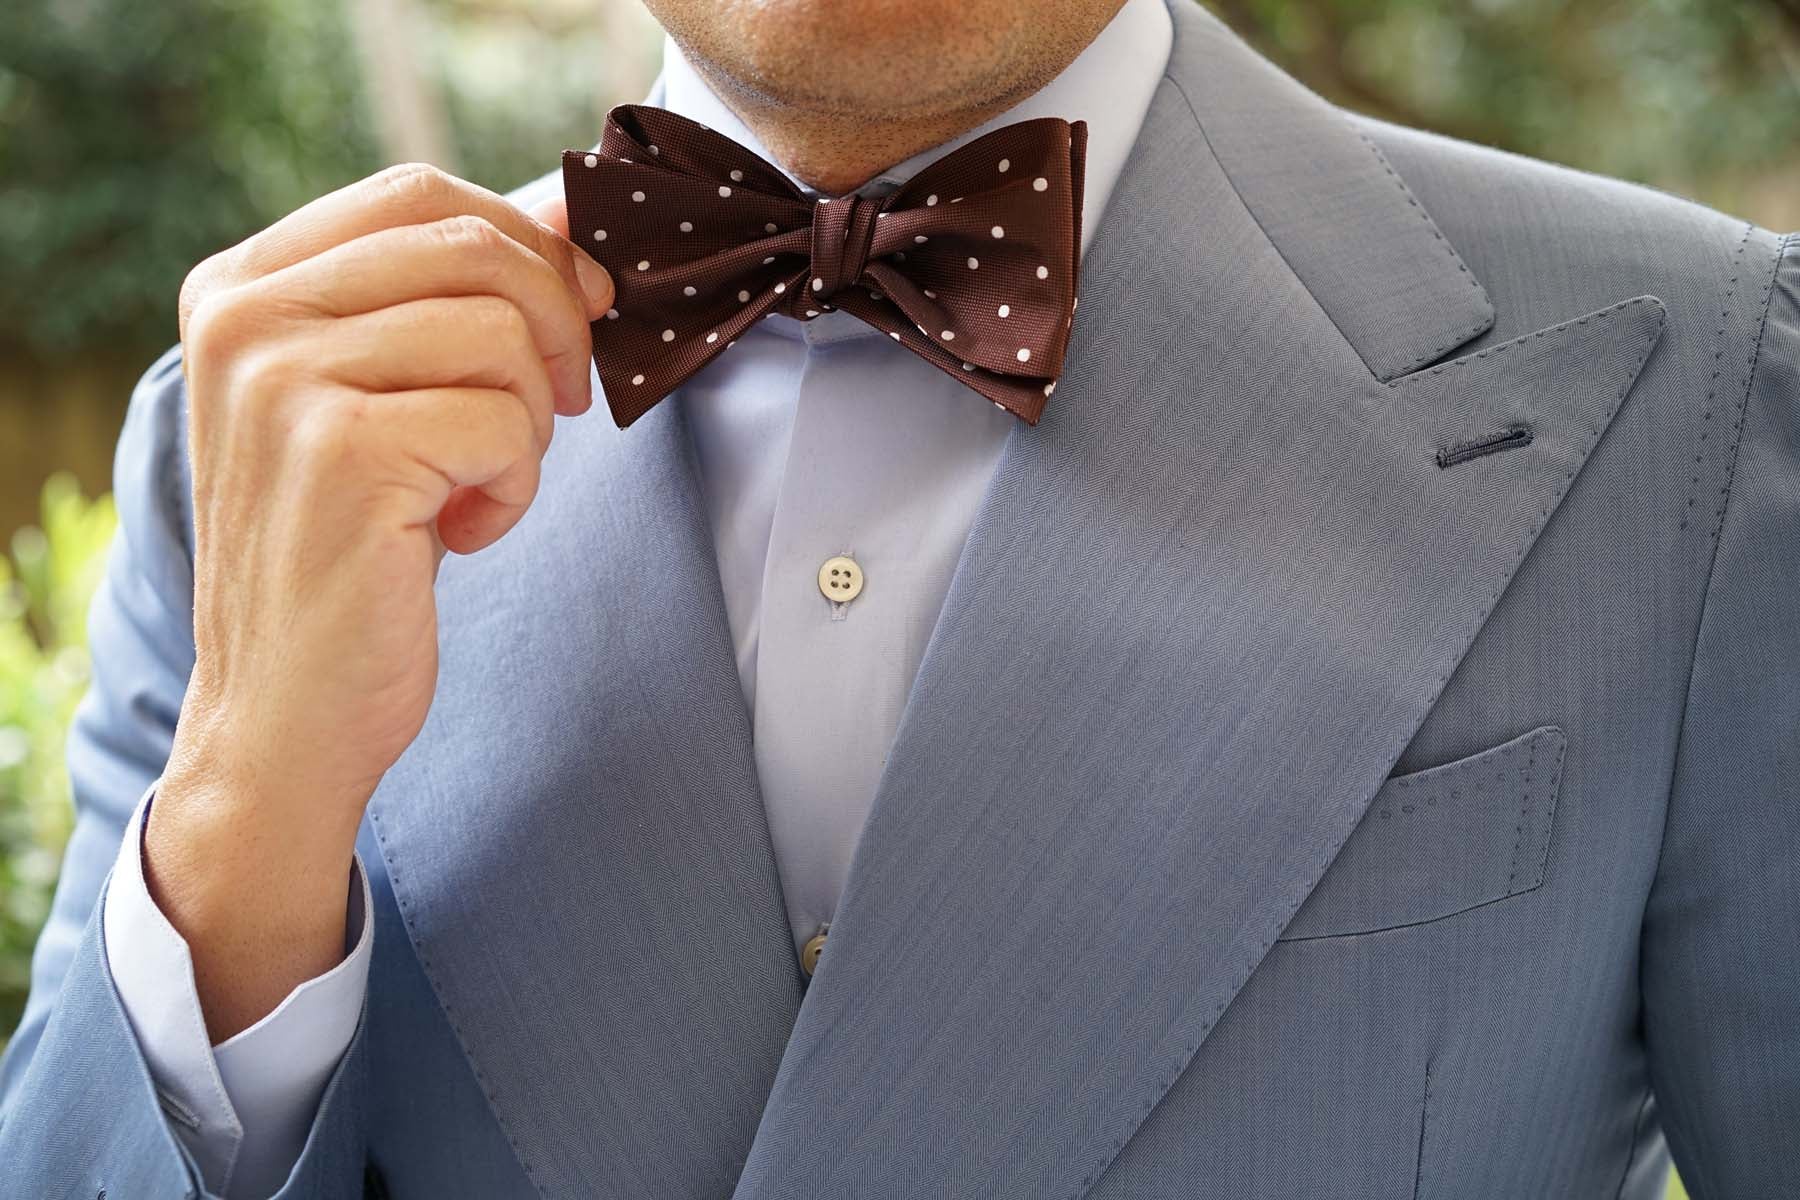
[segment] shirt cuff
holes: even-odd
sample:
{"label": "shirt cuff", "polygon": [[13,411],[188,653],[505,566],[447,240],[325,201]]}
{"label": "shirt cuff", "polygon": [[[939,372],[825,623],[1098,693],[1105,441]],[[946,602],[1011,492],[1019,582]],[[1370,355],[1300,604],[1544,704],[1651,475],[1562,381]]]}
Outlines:
{"label": "shirt cuff", "polygon": [[344,959],[328,972],[299,984],[269,1015],[215,1047],[208,1042],[187,944],[149,897],[143,871],[141,831],[156,789],[152,784],[129,823],[107,888],[102,919],[104,944],[113,982],[156,1086],[164,1112],[200,1170],[208,1189],[231,1200],[261,1200],[278,1192],[299,1159],[326,1083],[355,1035],[366,990],[373,934],[369,886],[359,856],[352,861]]}

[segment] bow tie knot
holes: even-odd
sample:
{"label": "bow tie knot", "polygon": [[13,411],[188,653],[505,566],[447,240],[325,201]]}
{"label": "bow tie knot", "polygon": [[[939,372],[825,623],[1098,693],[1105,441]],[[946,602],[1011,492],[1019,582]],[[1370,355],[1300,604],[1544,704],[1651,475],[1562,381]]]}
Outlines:
{"label": "bow tie knot", "polygon": [[842,289],[856,283],[862,276],[868,263],[880,212],[880,202],[852,194],[841,198],[823,198],[818,202],[812,223],[810,251],[812,276],[810,290],[814,299],[828,301]]}
{"label": "bow tie knot", "polygon": [[1035,424],[1060,373],[1072,322],[1077,279],[1085,125],[1045,117],[996,129],[929,164],[889,196],[810,199],[774,167],[726,137],[663,109],[625,105],[611,111],[598,149],[564,151],[563,172],[571,234],[614,276],[616,307],[591,325],[594,361],[616,423],[625,427],[717,357],[756,321],[776,313],[804,321],[836,308],[848,312],[1026,422]]}

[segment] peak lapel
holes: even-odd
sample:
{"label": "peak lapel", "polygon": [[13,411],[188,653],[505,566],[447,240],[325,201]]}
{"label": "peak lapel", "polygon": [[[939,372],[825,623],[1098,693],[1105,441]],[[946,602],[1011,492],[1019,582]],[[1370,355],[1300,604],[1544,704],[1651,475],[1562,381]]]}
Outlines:
{"label": "peak lapel", "polygon": [[[794,1196],[1081,1196],[1180,1074],[1347,838],[1628,392],[1661,327],[1661,306],[1642,299],[1421,373],[1383,379],[1459,330],[1476,333],[1486,301],[1433,231],[1400,238],[1397,259],[1375,257],[1353,224],[1324,235],[1296,220],[1271,228],[1208,146],[1212,113],[1189,105],[1202,71],[1236,72],[1301,140],[1285,149],[1290,184],[1361,220],[1371,176],[1411,223],[1423,220],[1381,163],[1320,107],[1309,120],[1234,57],[1249,54],[1200,17],[1179,14],[1175,57],[1087,267],[1068,373],[1042,425],[1014,432],[920,671],[817,976],[810,987],[736,1195],[747,1200]],[[1398,322],[1410,274],[1423,294],[1467,299],[1448,321]],[[1524,425],[1531,442],[1440,468],[1438,451]],[[1359,272],[1385,321],[1345,318]],[[1294,164],[1314,154],[1335,165],[1314,177]],[[1375,207],[1368,218],[1384,228],[1397,214]]]}
{"label": "peak lapel", "polygon": [[439,583],[441,665],[438,691],[423,733],[382,784],[369,815],[409,937],[504,1129],[544,1195],[714,1197],[728,1194],[746,1153],[799,1000],[798,976],[777,883],[705,515],[699,503],[678,406],[665,403],[625,434],[592,417],[560,428],[537,501],[524,521],[490,551],[445,563]]}
{"label": "peak lapel", "polygon": [[1341,113],[1250,50],[1235,35],[1188,0],[1176,0],[1172,7],[1179,35],[1169,74],[1200,119],[1212,153],[1265,234],[1374,376],[1385,383],[1432,362],[1492,328],[1496,316],[1489,297],[1429,216],[1369,141],[1349,128]]}

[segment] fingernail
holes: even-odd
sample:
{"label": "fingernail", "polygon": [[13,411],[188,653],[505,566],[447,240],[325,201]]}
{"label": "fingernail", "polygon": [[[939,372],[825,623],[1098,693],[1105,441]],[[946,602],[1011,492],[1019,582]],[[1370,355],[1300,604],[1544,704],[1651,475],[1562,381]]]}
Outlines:
{"label": "fingernail", "polygon": [[583,252],[578,251],[574,257],[575,272],[585,296],[590,313],[597,317],[611,307],[614,295],[614,286],[607,271]]}

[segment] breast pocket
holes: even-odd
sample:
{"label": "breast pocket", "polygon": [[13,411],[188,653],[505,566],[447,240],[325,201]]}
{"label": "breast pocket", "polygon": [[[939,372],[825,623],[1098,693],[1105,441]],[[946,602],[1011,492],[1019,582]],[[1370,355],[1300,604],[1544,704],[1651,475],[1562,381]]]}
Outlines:
{"label": "breast pocket", "polygon": [[1285,941],[1347,936],[1435,921],[1536,889],[1544,879],[1566,741],[1562,729],[1546,725],[1490,748],[1446,764],[1389,778],[1376,793],[1366,814],[1281,937]]}

